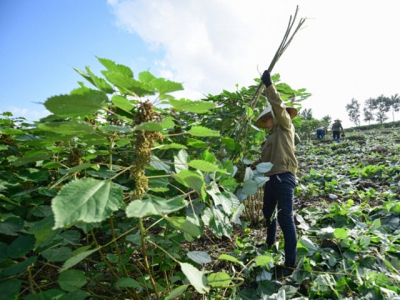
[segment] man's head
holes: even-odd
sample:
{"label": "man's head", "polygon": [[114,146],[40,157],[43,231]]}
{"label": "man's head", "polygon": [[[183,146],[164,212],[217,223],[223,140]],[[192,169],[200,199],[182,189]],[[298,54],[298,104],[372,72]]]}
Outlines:
{"label": "man's head", "polygon": [[[268,106],[260,115],[256,121],[255,126],[261,129],[265,129],[266,128],[270,130],[274,125],[274,119],[273,112],[271,106]],[[297,115],[297,111],[298,110],[293,107],[286,107],[286,110],[289,114],[291,119],[292,119]],[[272,119],[270,120],[268,122],[268,119]],[[267,121],[268,123],[268,128],[267,125]]]}
{"label": "man's head", "polygon": [[270,130],[274,127],[275,121],[275,120],[271,113],[270,115],[267,116],[265,122],[265,128],[269,130]]}
{"label": "man's head", "polygon": [[[268,119],[272,119],[273,121],[273,113],[271,107],[272,106],[268,106],[260,115],[256,121],[255,124],[258,128],[264,129],[266,128],[270,129],[267,127],[267,123]],[[269,122],[271,122],[270,120]]]}

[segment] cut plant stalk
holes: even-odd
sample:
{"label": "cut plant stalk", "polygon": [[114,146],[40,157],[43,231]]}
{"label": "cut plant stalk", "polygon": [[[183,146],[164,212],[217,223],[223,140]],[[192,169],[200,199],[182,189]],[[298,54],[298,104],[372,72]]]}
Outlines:
{"label": "cut plant stalk", "polygon": [[[275,65],[280,58],[284,52],[288,47],[293,39],[295,35],[300,29],[303,25],[306,19],[301,17],[292,35],[291,32],[294,27],[298,13],[299,8],[297,5],[294,17],[290,16],[288,26],[281,42],[267,70],[271,73]],[[247,134],[247,130],[253,117],[254,116],[248,117],[245,111],[240,119],[239,124],[242,124],[238,131],[235,140],[236,143],[243,139],[242,131],[246,128],[245,141],[241,144],[246,145]],[[255,107],[262,92],[264,91],[265,85],[261,82],[255,92],[248,106],[253,110]],[[235,161],[235,157],[231,157],[231,161]]]}
{"label": "cut plant stalk", "polygon": [[[306,19],[305,18],[301,18],[292,35],[290,37],[290,32],[292,31],[298,12],[299,9],[297,5],[296,9],[295,14],[292,21],[292,16],[290,16],[289,21],[289,23],[286,31],[281,43],[272,60],[268,68],[268,70],[271,74],[275,65],[280,58],[284,52],[288,47],[293,39],[295,35],[302,26],[304,23]],[[253,109],[255,106],[257,102],[260,95],[265,87],[265,85],[261,82],[258,87],[250,103],[250,107]]]}

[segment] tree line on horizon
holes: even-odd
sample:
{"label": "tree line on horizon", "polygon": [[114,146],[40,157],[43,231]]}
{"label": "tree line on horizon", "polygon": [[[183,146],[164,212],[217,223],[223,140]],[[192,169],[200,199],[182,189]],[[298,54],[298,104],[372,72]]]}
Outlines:
{"label": "tree line on horizon", "polygon": [[[370,123],[375,120],[380,124],[382,124],[390,118],[386,114],[391,111],[393,123],[395,121],[394,116],[395,112],[400,111],[400,95],[396,94],[389,97],[385,96],[383,94],[375,98],[370,98],[364,101],[363,115],[364,117],[363,121]],[[361,105],[359,101],[353,98],[350,103],[346,105],[346,110],[348,114],[349,118],[356,126],[360,126],[361,109]]]}
{"label": "tree line on horizon", "polygon": [[[400,96],[396,94],[389,97],[381,95],[376,98],[370,98],[365,101],[363,111],[363,121],[368,122],[369,126],[373,120],[377,120],[378,124],[382,124],[389,119],[388,113],[392,112],[392,121],[395,122],[395,113],[400,111]],[[331,129],[332,117],[328,115],[319,120],[313,117],[312,109],[303,108],[299,113],[302,119],[301,125],[296,130],[301,139],[313,139],[317,128],[322,127],[328,132]],[[361,105],[359,101],[353,98],[350,103],[346,105],[346,110],[348,114],[350,121],[354,123],[356,127],[360,126],[361,110]]]}

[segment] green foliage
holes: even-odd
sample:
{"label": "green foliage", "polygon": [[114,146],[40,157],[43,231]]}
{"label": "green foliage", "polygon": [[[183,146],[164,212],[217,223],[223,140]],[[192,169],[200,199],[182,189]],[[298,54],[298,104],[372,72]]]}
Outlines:
{"label": "green foliage", "polygon": [[[202,238],[204,230],[209,230],[218,238],[231,238],[234,223],[239,223],[244,207],[242,200],[255,193],[267,179],[263,174],[271,168],[270,164],[260,165],[258,171],[243,166],[242,158],[252,160],[259,150],[249,152],[235,141],[242,127],[247,127],[242,133],[250,144],[258,146],[265,134],[250,124],[255,112],[245,105],[257,85],[232,93],[225,91],[219,96],[209,96],[203,100],[175,99],[170,93],[184,89],[181,84],[153,76],[149,71],[141,72],[137,76],[127,67],[102,58],[97,58],[106,69],[101,72],[103,78],[94,74],[88,66],[83,70],[75,69],[93,88],[86,87],[83,82],[69,94],[50,97],[44,103],[45,107],[54,114],[30,125],[6,112],[0,120],[1,150],[0,169],[1,233],[2,237],[1,282],[10,292],[10,298],[23,297],[100,297],[113,297],[117,294],[124,298],[141,299],[157,295],[170,296],[185,293],[209,293],[211,288],[219,288],[229,282],[228,273],[207,273],[209,284],[205,272],[187,262],[185,255],[187,244]],[[221,97],[228,97],[230,101],[240,101],[230,113],[237,114],[246,111],[247,123],[239,121],[225,128],[209,121],[222,120],[230,123],[232,119],[225,109],[219,109]],[[294,91],[287,84],[279,83],[278,88],[285,99],[308,96],[304,90]],[[265,102],[264,98],[255,109],[259,112]],[[163,104],[163,108],[156,107],[155,103]],[[235,159],[228,158],[234,152]],[[167,269],[172,279],[168,280]],[[139,258],[132,261],[131,256]]]}

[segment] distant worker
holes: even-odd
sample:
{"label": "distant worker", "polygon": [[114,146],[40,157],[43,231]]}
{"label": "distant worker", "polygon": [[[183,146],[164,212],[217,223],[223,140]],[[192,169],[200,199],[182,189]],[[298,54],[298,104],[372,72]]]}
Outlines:
{"label": "distant worker", "polygon": [[332,141],[338,141],[336,142],[340,143],[340,135],[342,132],[343,137],[345,136],[343,128],[341,124],[341,120],[340,119],[336,119],[333,124],[332,126],[332,130],[333,134]]}
{"label": "distant worker", "polygon": [[319,140],[323,140],[325,139],[325,135],[326,131],[324,127],[322,126],[318,128],[317,127],[316,134],[316,139]]}

